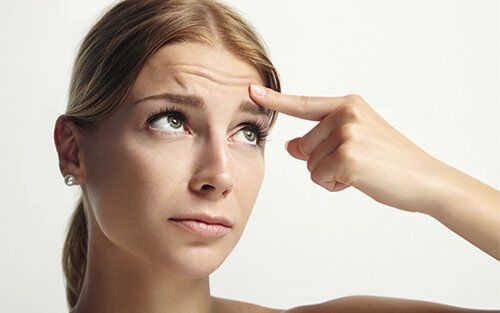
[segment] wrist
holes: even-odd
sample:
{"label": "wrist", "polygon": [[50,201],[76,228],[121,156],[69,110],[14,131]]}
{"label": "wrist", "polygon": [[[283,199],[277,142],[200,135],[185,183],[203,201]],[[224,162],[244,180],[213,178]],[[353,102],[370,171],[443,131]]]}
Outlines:
{"label": "wrist", "polygon": [[483,206],[485,205],[493,208],[498,205],[498,191],[461,171],[443,162],[436,159],[436,164],[433,171],[431,188],[426,206],[421,212],[440,220],[448,215],[454,210],[467,208],[469,210],[474,210],[478,205]]}
{"label": "wrist", "polygon": [[418,211],[420,213],[428,215],[432,217],[437,218],[446,213],[447,209],[455,206],[456,203],[462,201],[460,198],[465,196],[466,190],[463,181],[466,175],[445,163],[437,159],[432,157],[432,161],[428,171],[427,183],[425,190],[425,194],[422,198],[422,202]]}

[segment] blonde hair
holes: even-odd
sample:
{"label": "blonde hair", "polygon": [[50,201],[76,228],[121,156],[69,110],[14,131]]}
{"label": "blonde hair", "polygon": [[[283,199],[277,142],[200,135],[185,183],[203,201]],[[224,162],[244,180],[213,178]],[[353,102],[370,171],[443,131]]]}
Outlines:
{"label": "blonde hair", "polygon": [[[66,112],[62,116],[70,120],[85,134],[91,134],[110,113],[125,99],[130,88],[146,60],[161,47],[167,44],[177,42],[194,42],[212,45],[220,45],[255,68],[266,86],[277,91],[281,91],[278,73],[270,60],[264,43],[251,24],[247,21],[234,9],[223,3],[211,0],[125,0],[116,3],[104,13],[85,36],[77,54],[73,68],[70,85]],[[83,193],[79,199],[69,222],[62,257],[62,264],[65,278],[67,302],[71,310],[76,304],[83,286],[87,263],[88,227],[88,209]],[[277,115],[277,111],[270,111],[270,127],[274,125]]]}

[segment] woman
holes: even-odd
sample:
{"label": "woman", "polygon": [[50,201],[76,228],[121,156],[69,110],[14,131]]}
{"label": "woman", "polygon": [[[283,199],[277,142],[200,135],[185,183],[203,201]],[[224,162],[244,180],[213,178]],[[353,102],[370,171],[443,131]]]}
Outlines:
{"label": "woman", "polygon": [[67,298],[71,313],[102,312],[338,312],[479,312],[430,302],[367,296],[353,296],[285,310],[210,296],[209,275],[219,267],[240,239],[263,180],[265,139],[275,122],[278,112],[320,122],[305,136],[291,140],[286,148],[292,156],[305,161],[314,182],[333,192],[353,186],[380,202],[399,209],[428,214],[499,260],[499,195],[498,191],[431,157],[384,121],[360,96],[330,97],[307,97],[281,94],[279,75],[268,57],[261,40],[248,22],[226,5],[212,1],[166,0],[143,1],[127,0],[117,3],[98,20],[83,41],[74,65],[67,111],[56,120],[54,138],[58,153],[60,170],[68,185],[81,185],[82,194],[70,222],[62,259],[66,282]]}

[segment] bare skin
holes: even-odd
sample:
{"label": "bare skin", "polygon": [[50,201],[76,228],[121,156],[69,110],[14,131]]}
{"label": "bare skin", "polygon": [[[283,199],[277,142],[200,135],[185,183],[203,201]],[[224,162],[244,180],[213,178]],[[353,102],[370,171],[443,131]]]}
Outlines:
{"label": "bare skin", "polygon": [[[252,98],[259,104],[273,110],[296,117],[320,122],[303,136],[290,140],[286,147],[291,156],[306,162],[305,166],[310,173],[311,180],[331,192],[338,192],[347,188],[354,187],[380,203],[402,210],[421,213],[431,216],[453,231],[497,260],[500,260],[500,192],[493,188],[429,155],[390,125],[359,95],[351,95],[336,97],[317,97],[286,95],[261,86],[261,93],[251,92]],[[289,311],[302,313],[313,312],[489,312],[482,310],[474,310],[423,301],[371,296],[352,296],[313,305],[302,306]]]}
{"label": "bare skin", "polygon": [[312,181],[329,191],[337,192],[353,186],[378,202],[402,210],[426,214],[431,216],[494,258],[500,261],[500,192],[493,188],[431,156],[390,125],[359,95],[351,95],[336,97],[315,97],[287,95],[265,88],[266,93],[264,97],[252,92],[252,98],[259,104],[282,113],[305,119],[319,121],[317,125],[303,136],[290,140],[286,148],[293,157],[305,161]]}
{"label": "bare skin", "polygon": [[[128,97],[102,126],[94,138],[85,138],[71,122],[58,119],[55,130],[55,139],[59,155],[61,172],[74,174],[90,206],[88,267],[81,296],[72,313],[139,312],[187,312],[212,313],[220,310],[210,293],[209,275],[220,266],[240,239],[261,186],[264,174],[264,148],[257,145],[256,134],[247,124],[255,116],[250,113],[238,111],[242,100],[251,101],[248,89],[250,83],[263,83],[255,68],[234,57],[223,49],[185,43],[164,47],[151,57],[141,71]],[[202,211],[224,216],[234,222],[231,232],[222,238],[210,239],[187,232],[168,218],[182,213]],[[203,98],[206,104],[206,111],[180,104],[186,119],[182,124],[177,115],[163,115],[146,126],[147,116],[169,104],[166,100],[154,99],[132,104],[141,99],[166,92],[182,94],[195,94]],[[268,116],[258,117],[268,126]]]}
{"label": "bare skin", "polygon": [[[430,215],[497,259],[499,255],[498,233],[500,204],[498,191],[431,157],[390,126],[359,96],[335,97],[303,97],[280,94],[269,90],[264,98],[250,92],[249,85],[263,83],[255,69],[219,47],[209,47],[187,42],[164,47],[149,59],[141,71],[128,97],[98,131],[95,138],[86,138],[69,120],[57,119],[54,135],[62,174],[72,173],[81,186],[90,209],[88,266],[81,297],[71,313],[144,312],[242,313],[316,312],[486,312],[415,300],[364,296],[351,296],[285,310],[211,296],[208,276],[219,267],[240,239],[261,186],[264,173],[264,147],[259,147],[255,138],[243,132],[253,115],[238,110],[241,101],[248,100],[270,109],[301,118],[322,121],[309,134],[291,141],[286,150],[294,157],[306,161],[312,180],[333,193],[353,186],[380,202],[396,208]],[[228,217],[234,224],[229,235],[215,240],[203,238],[180,229],[169,218],[181,213],[205,210]],[[179,103],[185,121],[174,115],[163,115],[146,125],[147,117],[172,102],[158,99],[152,99],[136,103],[141,99],[166,92],[197,95],[204,99],[207,107],[203,110]],[[394,178],[381,185],[381,172]],[[385,147],[386,158],[376,154],[380,145]]]}

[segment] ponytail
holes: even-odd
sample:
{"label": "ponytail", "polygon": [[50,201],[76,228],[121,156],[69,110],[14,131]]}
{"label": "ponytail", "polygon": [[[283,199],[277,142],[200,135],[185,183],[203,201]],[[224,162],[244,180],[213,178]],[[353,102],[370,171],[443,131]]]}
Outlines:
{"label": "ponytail", "polygon": [[69,307],[73,308],[76,304],[79,298],[85,275],[87,261],[88,229],[88,222],[84,206],[83,195],[81,195],[77,203],[75,210],[71,216],[62,255],[62,264],[65,278],[66,292],[66,296]]}

